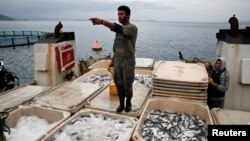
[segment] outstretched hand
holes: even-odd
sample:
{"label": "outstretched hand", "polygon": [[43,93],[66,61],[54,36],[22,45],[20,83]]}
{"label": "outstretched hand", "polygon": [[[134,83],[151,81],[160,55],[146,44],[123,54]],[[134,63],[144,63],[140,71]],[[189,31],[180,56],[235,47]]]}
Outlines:
{"label": "outstretched hand", "polygon": [[89,19],[93,24],[94,25],[99,25],[103,23],[103,20],[98,18],[91,18]]}

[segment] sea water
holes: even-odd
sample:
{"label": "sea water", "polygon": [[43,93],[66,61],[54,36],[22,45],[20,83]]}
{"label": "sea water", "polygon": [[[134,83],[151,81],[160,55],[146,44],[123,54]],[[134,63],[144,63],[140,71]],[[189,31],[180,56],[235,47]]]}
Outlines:
{"label": "sea water", "polygon": [[[205,60],[214,61],[216,56],[215,53],[217,40],[216,35],[220,29],[229,29],[230,27],[229,23],[211,23],[173,22],[139,21],[130,21],[138,27],[138,35],[136,45],[136,51],[135,53],[136,57],[141,57],[154,58],[157,60],[179,60],[179,56],[178,52],[181,51],[185,59],[190,59],[197,58]],[[63,25],[63,32],[75,32],[76,52],[78,59],[86,59],[91,56],[94,57],[112,55],[112,50],[115,33],[102,25],[95,25],[94,27],[90,21],[61,21]],[[34,80],[34,45],[29,46],[24,46],[12,48],[0,48],[0,59],[4,60],[7,69],[16,73],[20,80],[20,84],[24,84]],[[0,21],[0,31],[38,31],[53,32],[58,21]],[[97,39],[102,47],[102,51],[96,52],[92,50],[92,45]],[[240,24],[240,28],[245,28],[248,24]]]}

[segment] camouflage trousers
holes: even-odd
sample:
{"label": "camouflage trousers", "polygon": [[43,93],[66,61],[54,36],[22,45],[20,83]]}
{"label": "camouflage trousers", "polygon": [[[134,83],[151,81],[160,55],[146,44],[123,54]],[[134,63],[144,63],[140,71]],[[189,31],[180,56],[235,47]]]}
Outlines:
{"label": "camouflage trousers", "polygon": [[119,97],[124,97],[131,98],[133,95],[133,84],[135,75],[134,71],[135,69],[135,65],[127,63],[129,64],[125,65],[115,66],[114,75],[114,81],[117,88],[117,90]]}

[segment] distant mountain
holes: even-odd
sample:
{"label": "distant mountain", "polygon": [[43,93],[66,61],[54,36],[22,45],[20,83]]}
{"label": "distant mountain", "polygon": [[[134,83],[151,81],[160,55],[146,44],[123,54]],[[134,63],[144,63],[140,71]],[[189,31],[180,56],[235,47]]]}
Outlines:
{"label": "distant mountain", "polygon": [[15,20],[12,18],[4,15],[0,15],[0,21],[6,21]]}

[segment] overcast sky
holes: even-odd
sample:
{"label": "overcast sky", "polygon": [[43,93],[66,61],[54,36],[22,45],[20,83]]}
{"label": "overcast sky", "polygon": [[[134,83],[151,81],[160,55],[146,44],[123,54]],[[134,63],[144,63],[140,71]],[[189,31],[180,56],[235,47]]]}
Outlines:
{"label": "overcast sky", "polygon": [[250,0],[0,0],[0,15],[5,15],[17,19],[42,20],[85,20],[91,17],[100,17],[100,18],[116,20],[117,18],[117,7],[121,5],[126,5],[130,7],[132,12],[131,15],[131,20],[146,20],[169,21],[183,21],[206,22],[227,22],[230,17],[235,14],[237,18],[241,21],[250,21]]}

